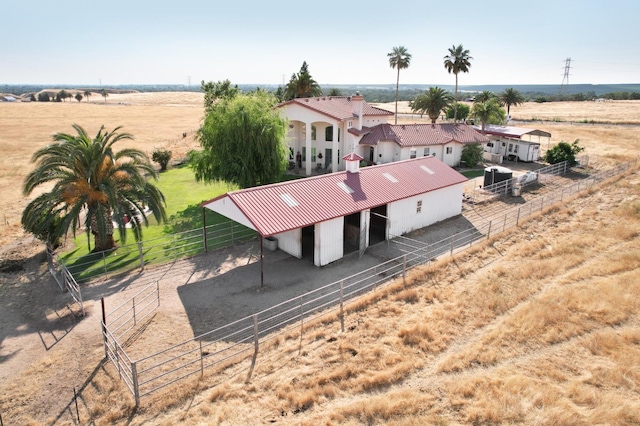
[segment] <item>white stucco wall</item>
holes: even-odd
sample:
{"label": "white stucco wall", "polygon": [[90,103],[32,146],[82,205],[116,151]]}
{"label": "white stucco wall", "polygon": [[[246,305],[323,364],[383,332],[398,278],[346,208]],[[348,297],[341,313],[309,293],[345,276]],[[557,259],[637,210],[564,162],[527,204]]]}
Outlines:
{"label": "white stucco wall", "polygon": [[[463,183],[452,186],[402,200],[397,201],[388,205],[387,210],[387,215],[390,221],[390,231],[391,237],[407,233],[460,214],[462,209],[462,205]],[[417,214],[417,207],[418,201],[422,201],[421,212]]]}

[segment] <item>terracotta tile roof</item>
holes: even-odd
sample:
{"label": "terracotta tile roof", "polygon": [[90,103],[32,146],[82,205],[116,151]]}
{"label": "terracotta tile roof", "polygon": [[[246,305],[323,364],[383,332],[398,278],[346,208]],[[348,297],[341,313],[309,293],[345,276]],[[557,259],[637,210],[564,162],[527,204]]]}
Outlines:
{"label": "terracotta tile roof", "polygon": [[450,186],[466,182],[465,177],[436,158],[431,156],[361,168],[358,173],[340,172],[297,180],[289,181],[231,192],[209,201],[204,202],[200,205],[214,210],[223,208],[230,212],[229,205],[259,232],[263,236],[268,236],[335,218]]}
{"label": "terracotta tile roof", "polygon": [[[299,105],[303,107],[311,109],[320,113],[341,121],[355,118],[354,109],[351,97],[339,96],[324,96],[326,97],[303,98],[297,98],[280,104],[276,107],[283,107],[289,105]],[[393,113],[373,106],[363,100],[363,116],[386,116],[393,115]]]}
{"label": "terracotta tile roof", "polygon": [[470,143],[485,143],[490,140],[472,127],[465,124],[458,124],[446,123],[444,124],[411,124],[401,125],[381,124],[375,127],[360,140],[360,144],[371,145],[375,145],[380,141],[393,141],[402,147],[411,146],[440,145],[448,143],[453,141],[465,144]]}

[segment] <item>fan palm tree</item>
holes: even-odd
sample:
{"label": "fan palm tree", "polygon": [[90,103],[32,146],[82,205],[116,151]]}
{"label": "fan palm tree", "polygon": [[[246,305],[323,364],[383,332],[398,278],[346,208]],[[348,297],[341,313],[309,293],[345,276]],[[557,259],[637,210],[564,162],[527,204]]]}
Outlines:
{"label": "fan palm tree", "polygon": [[37,163],[35,168],[27,177],[24,184],[23,193],[28,196],[35,188],[45,184],[53,184],[53,188],[34,199],[25,209],[22,216],[23,228],[37,235],[48,234],[53,237],[61,237],[70,229],[74,231],[80,226],[81,213],[85,213],[83,226],[95,236],[94,252],[114,248],[114,221],[118,228],[121,241],[126,239],[126,222],[130,222],[135,239],[139,241],[142,236],[142,223],[149,224],[144,211],[148,206],[158,223],[166,219],[164,196],[155,185],[147,181],[145,174],[157,179],[157,173],[145,154],[137,149],[125,149],[114,153],[113,146],[116,142],[133,138],[129,133],[118,133],[119,127],[108,133],[103,125],[92,140],[81,126],[73,124],[77,134],[56,133],[53,137],[54,143],[36,152],[31,160]]}
{"label": "fan palm tree", "polygon": [[304,61],[299,72],[292,74],[291,78],[285,89],[285,98],[288,100],[296,98],[304,98],[320,96],[322,95],[322,91],[318,83],[313,79],[308,70],[308,64]]}
{"label": "fan palm tree", "polygon": [[481,122],[481,133],[485,135],[485,128],[487,123],[494,124],[500,124],[504,122],[505,118],[505,112],[501,106],[499,101],[495,96],[486,101],[474,103],[470,115]]}
{"label": "fan palm tree", "polygon": [[92,94],[92,92],[88,90],[84,91],[84,97],[86,98],[86,102],[89,102],[89,98]]}
{"label": "fan palm tree", "polygon": [[473,59],[469,54],[469,50],[465,50],[461,44],[460,45],[449,48],[449,54],[444,57],[444,65],[448,72],[455,74],[455,95],[454,118],[454,123],[457,119],[458,88],[458,74],[461,72],[468,72],[471,65],[470,60]]}
{"label": "fan palm tree", "polygon": [[418,95],[414,101],[410,103],[411,111],[422,114],[426,113],[434,124],[442,111],[446,109],[453,101],[453,97],[450,93],[439,87],[431,87],[424,94]]}
{"label": "fan palm tree", "polygon": [[513,106],[517,106],[521,104],[525,101],[524,97],[520,93],[520,92],[513,88],[507,88],[504,92],[499,95],[499,98],[503,104],[507,106],[507,116],[510,116],[510,108],[513,104]]}
{"label": "fan palm tree", "polygon": [[106,104],[106,100],[109,95],[109,93],[104,89],[101,91],[101,95],[104,99],[104,100]]}
{"label": "fan palm tree", "polygon": [[389,60],[389,64],[391,68],[397,69],[396,95],[395,98],[395,124],[397,124],[398,97],[399,83],[399,78],[400,70],[408,68],[412,57],[404,46],[393,47],[393,51],[387,54]]}

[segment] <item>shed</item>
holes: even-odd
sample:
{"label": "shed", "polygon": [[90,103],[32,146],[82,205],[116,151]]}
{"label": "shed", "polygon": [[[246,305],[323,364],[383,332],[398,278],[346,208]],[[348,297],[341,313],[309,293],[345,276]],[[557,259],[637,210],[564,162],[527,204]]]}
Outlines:
{"label": "shed", "polygon": [[339,259],[347,252],[358,250],[362,253],[373,242],[382,241],[430,225],[461,213],[464,176],[432,156],[361,168],[358,164],[362,158],[354,153],[343,157],[348,170],[333,173],[230,192],[201,204],[202,208],[207,208],[257,231],[262,238],[270,237],[278,240],[278,248],[296,257],[312,259],[316,266],[322,266]]}
{"label": "shed", "polygon": [[[509,126],[485,125],[485,133],[489,138],[489,142],[485,144],[484,148],[485,154],[485,160],[501,163],[505,158],[511,161],[519,161],[530,162],[537,161],[540,156],[540,147],[542,142],[550,142],[551,134],[542,130]],[[478,131],[482,128],[479,126],[474,126]]]}

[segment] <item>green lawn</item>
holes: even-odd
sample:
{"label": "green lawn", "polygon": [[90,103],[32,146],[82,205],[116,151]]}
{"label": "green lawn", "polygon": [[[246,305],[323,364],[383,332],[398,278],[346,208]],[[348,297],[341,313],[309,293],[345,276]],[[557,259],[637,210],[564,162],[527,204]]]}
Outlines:
{"label": "green lawn", "polygon": [[[143,228],[143,248],[145,264],[164,262],[176,256],[194,254],[204,250],[202,239],[203,209],[198,205],[202,202],[238,188],[223,183],[207,184],[196,181],[192,170],[185,166],[162,172],[156,184],[165,197],[166,205],[167,222],[159,226],[153,216],[149,216],[149,226]],[[139,265],[139,252],[133,234],[128,229],[125,243],[120,242],[118,231],[114,234],[118,249],[108,254],[102,253],[94,254],[90,253],[86,234],[82,232],[74,238],[75,249],[60,255],[73,275],[83,280],[104,272],[130,269]],[[225,230],[207,230],[208,247],[215,247],[230,238]],[[208,209],[204,209],[207,226],[227,221],[224,217]],[[252,235],[250,230],[236,224],[234,239]],[[283,174],[281,181],[299,178],[299,176]],[[93,246],[93,237],[90,244]]]}
{"label": "green lawn", "polygon": [[472,179],[484,175],[484,168],[480,169],[468,170],[460,173],[469,179]]}

